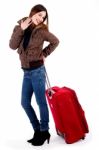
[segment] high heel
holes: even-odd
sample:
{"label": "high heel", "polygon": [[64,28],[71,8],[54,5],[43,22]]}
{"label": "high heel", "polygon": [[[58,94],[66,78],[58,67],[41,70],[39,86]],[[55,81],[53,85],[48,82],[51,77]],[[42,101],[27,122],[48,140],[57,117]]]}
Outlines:
{"label": "high heel", "polygon": [[47,140],[48,145],[50,141],[50,136]]}
{"label": "high heel", "polygon": [[46,140],[47,140],[48,145],[50,141],[50,136],[51,136],[49,132],[47,131],[41,131],[41,133],[37,140],[33,141],[32,140],[32,145],[36,146],[40,146],[43,145]]}

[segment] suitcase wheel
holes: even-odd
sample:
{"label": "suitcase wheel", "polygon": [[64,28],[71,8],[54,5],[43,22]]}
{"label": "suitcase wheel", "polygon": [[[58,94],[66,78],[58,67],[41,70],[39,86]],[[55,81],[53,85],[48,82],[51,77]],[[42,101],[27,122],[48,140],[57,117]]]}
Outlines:
{"label": "suitcase wheel", "polygon": [[82,139],[83,141],[85,138],[85,136],[83,136]]}
{"label": "suitcase wheel", "polygon": [[60,135],[60,132],[57,130],[56,129],[57,135],[61,136]]}
{"label": "suitcase wheel", "polygon": [[56,128],[57,135],[63,137],[64,137],[64,134],[62,133],[57,129]]}
{"label": "suitcase wheel", "polygon": [[61,136],[60,135],[58,129],[56,127],[56,131],[57,135]]}

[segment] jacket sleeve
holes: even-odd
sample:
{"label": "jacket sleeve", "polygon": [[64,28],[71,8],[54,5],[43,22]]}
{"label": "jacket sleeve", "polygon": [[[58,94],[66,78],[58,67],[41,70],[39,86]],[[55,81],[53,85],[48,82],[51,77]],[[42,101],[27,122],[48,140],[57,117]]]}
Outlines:
{"label": "jacket sleeve", "polygon": [[9,47],[14,50],[16,50],[19,46],[24,34],[24,32],[21,28],[20,25],[16,25],[11,36],[11,38],[9,42]]}
{"label": "jacket sleeve", "polygon": [[44,57],[46,57],[52,53],[58,45],[59,43],[59,39],[53,34],[47,30],[44,29],[42,33],[44,35],[42,35],[44,39],[44,41],[48,41],[49,42],[48,46],[47,46],[43,49],[43,53]]}

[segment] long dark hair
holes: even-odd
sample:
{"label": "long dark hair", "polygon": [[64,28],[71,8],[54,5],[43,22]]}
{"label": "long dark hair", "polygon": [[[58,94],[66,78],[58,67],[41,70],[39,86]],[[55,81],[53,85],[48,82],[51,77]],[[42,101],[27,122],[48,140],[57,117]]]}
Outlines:
{"label": "long dark hair", "polygon": [[[45,20],[46,22],[46,26],[48,29],[48,14],[47,10],[43,5],[39,4],[37,5],[36,5],[33,7],[32,8],[30,12],[29,17],[31,17],[37,13],[43,11],[47,12],[46,13],[46,15],[42,23],[40,24],[44,24]],[[30,38],[32,31],[33,27],[32,24],[25,30],[24,35],[23,46],[24,50],[27,48]]]}

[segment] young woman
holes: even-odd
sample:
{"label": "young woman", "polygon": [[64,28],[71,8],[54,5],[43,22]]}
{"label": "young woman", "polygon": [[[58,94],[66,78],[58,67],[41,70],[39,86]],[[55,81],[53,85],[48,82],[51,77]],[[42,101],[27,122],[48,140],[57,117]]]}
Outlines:
{"label": "young woman", "polygon": [[[48,27],[48,13],[46,8],[42,5],[38,4],[32,8],[30,12],[29,17],[26,17],[18,21],[18,25],[16,25],[14,29],[10,40],[9,45],[11,49],[15,50],[18,48],[17,52],[18,52],[21,63],[21,67],[23,70],[24,74],[22,86],[22,89],[21,104],[25,111],[31,123],[34,130],[34,134],[32,139],[28,140],[29,143],[31,143],[36,146],[41,145],[43,145],[46,140],[49,142],[50,137],[49,128],[49,113],[45,95],[45,76],[44,59],[49,55],[50,55],[53,50],[58,46],[59,42],[58,38],[56,36],[49,32]],[[37,117],[35,111],[31,105],[31,101],[33,93],[35,94],[36,100],[37,103],[39,108],[40,114],[40,119],[39,121]],[[48,41],[49,43],[44,49],[43,47],[44,41]]]}

